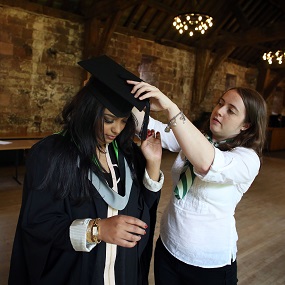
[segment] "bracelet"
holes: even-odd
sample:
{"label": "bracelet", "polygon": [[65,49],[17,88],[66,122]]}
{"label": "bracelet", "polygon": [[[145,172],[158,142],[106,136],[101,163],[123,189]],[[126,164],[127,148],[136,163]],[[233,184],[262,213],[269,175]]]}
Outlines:
{"label": "bracelet", "polygon": [[93,243],[97,243],[97,244],[101,242],[101,241],[102,240],[98,239],[99,231],[98,221],[102,220],[99,218],[95,218],[97,219],[93,220],[93,223],[91,227],[91,240]]}
{"label": "bracelet", "polygon": [[90,219],[89,224],[88,222],[88,226],[86,232],[86,240],[88,243],[92,243],[92,236],[91,231],[93,223],[93,220]]}
{"label": "bracelet", "polygon": [[179,115],[181,115],[179,119],[183,121],[183,125],[184,124],[186,120],[185,116],[181,110],[179,113],[172,118],[170,120],[166,127],[165,127],[164,131],[166,132],[170,132],[171,127],[174,126],[174,128],[177,124],[176,119]]}

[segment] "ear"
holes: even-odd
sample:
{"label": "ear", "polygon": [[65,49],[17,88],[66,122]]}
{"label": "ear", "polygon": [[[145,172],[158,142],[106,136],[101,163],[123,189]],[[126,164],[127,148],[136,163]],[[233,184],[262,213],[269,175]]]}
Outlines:
{"label": "ear", "polygon": [[245,131],[246,130],[251,126],[250,123],[244,123],[241,129],[241,131]]}

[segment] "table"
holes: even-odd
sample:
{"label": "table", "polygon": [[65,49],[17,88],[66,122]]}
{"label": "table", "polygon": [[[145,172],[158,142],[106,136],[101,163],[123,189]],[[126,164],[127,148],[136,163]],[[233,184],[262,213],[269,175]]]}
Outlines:
{"label": "table", "polygon": [[0,151],[11,150],[16,150],[15,170],[15,176],[13,176],[17,183],[21,184],[21,183],[18,178],[18,174],[19,156],[19,150],[26,150],[31,148],[35,143],[39,141],[39,139],[24,139],[22,140],[16,139],[14,140],[9,140],[10,143],[8,144],[0,144]]}
{"label": "table", "polygon": [[18,133],[11,132],[7,133],[0,133],[0,140],[15,140],[34,139],[41,139],[47,136],[52,134],[52,132],[42,132],[24,133]]}
{"label": "table", "polygon": [[10,140],[6,142],[11,142],[8,144],[0,144],[0,150],[15,150],[30,149],[35,143],[39,141],[38,139],[27,139],[21,140],[15,139],[17,140]]}

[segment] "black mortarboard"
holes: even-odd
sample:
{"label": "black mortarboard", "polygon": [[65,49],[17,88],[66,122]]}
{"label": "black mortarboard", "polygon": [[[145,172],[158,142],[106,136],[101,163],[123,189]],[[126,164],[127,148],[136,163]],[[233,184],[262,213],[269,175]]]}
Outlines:
{"label": "black mortarboard", "polygon": [[144,120],[141,131],[140,136],[143,141],[146,137],[149,114],[149,100],[140,100],[134,97],[135,96],[131,92],[133,85],[128,84],[126,80],[142,81],[141,79],[107,56],[105,55],[78,62],[78,64],[92,75],[89,80],[86,86],[103,105],[115,115],[118,117],[124,117],[129,115],[134,105],[140,112],[146,107]]}

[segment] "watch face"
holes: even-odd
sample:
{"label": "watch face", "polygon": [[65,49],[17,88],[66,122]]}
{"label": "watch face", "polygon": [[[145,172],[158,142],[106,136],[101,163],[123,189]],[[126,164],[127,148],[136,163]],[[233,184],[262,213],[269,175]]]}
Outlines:
{"label": "watch face", "polygon": [[97,236],[98,234],[98,229],[95,225],[92,229],[92,234],[93,236]]}

